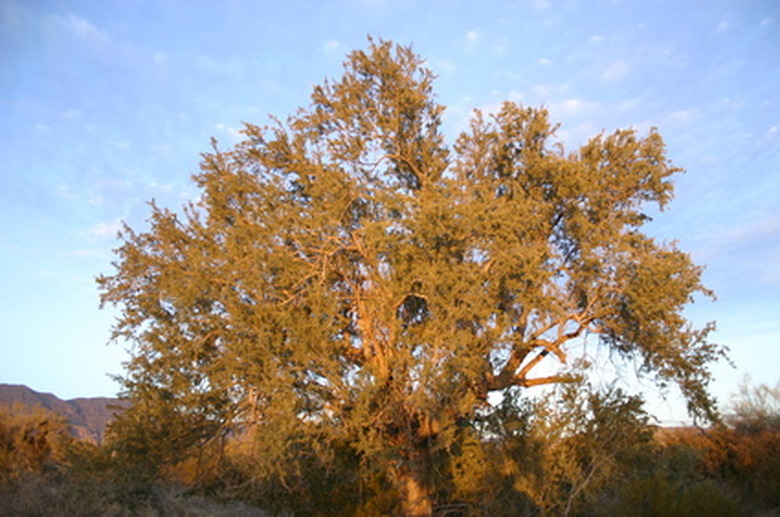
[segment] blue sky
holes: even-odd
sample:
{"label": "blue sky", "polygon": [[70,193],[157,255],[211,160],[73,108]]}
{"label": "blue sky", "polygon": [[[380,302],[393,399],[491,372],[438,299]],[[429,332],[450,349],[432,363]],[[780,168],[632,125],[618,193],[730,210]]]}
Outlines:
{"label": "blue sky", "polygon": [[[648,228],[657,237],[676,241],[706,268],[705,282],[718,293],[718,301],[693,304],[688,315],[696,322],[718,321],[716,341],[729,345],[736,368],[718,364],[713,391],[724,403],[746,373],[756,382],[776,383],[780,355],[780,4],[772,0],[435,1],[390,0],[292,1],[141,0],[91,1],[0,0],[0,324],[0,382],[21,383],[65,397],[113,395],[118,387],[106,374],[122,372],[123,346],[106,346],[114,312],[99,309],[94,276],[109,272],[120,220],[142,228],[151,198],[172,209],[198,195],[190,180],[212,135],[226,148],[236,142],[242,121],[263,124],[271,114],[283,117],[307,102],[311,87],[327,77],[339,77],[346,52],[366,46],[367,34],[411,45],[437,74],[437,100],[448,107],[444,127],[450,138],[464,128],[473,107],[491,111],[505,99],[551,109],[553,119],[563,124],[559,136],[571,148],[600,131],[632,126],[644,130],[656,125],[667,142],[670,158],[689,172],[676,180],[677,198]],[[684,415],[673,393],[667,402],[654,402],[654,411],[666,422]]]}

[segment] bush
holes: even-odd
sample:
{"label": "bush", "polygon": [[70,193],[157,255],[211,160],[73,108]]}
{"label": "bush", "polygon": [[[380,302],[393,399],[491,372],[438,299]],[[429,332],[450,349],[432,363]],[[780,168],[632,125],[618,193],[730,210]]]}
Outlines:
{"label": "bush", "polygon": [[39,407],[32,408],[20,405],[0,406],[0,483],[31,473],[38,473],[56,468],[65,461],[68,446],[73,440],[70,434],[69,425],[63,417]]}

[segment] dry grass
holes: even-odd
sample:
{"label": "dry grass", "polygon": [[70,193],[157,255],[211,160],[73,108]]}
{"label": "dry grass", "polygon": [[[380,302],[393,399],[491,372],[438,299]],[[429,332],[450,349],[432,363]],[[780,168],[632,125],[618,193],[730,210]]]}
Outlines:
{"label": "dry grass", "polygon": [[182,517],[267,517],[268,513],[239,502],[223,503],[200,496],[188,494],[185,489],[174,487],[155,487],[150,496],[132,507],[122,506],[112,495],[110,487],[94,485],[77,484],[67,480],[59,480],[37,475],[30,475],[0,486],[0,515],[52,517],[122,516],[153,517],[163,516]]}

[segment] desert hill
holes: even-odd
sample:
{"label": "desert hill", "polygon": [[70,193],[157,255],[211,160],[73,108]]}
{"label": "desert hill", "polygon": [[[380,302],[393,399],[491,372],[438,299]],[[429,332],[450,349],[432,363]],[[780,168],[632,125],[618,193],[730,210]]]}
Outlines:
{"label": "desert hill", "polygon": [[41,393],[23,385],[0,384],[0,405],[12,407],[16,404],[32,407],[41,407],[65,417],[70,424],[75,437],[95,443],[101,443],[106,426],[113,418],[114,414],[120,410],[124,403],[116,398],[101,397],[91,398],[77,398],[69,400],[63,400],[50,393]]}

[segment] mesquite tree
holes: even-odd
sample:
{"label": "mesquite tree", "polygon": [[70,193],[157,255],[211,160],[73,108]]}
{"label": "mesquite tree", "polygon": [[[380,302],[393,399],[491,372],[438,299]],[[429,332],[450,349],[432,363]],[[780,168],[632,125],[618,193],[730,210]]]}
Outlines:
{"label": "mesquite tree", "polygon": [[574,152],[563,151],[546,110],[505,103],[495,115],[474,114],[469,127],[449,146],[440,130],[443,107],[433,99],[433,75],[409,48],[372,40],[367,50],[350,53],[342,79],[314,87],[309,106],[264,128],[246,124],[243,141],[233,148],[206,153],[195,179],[203,195],[180,213],[153,206],[149,229],[140,233],[125,227],[113,274],[99,278],[103,302],[123,307],[114,334],[134,343],[124,383],[130,399],[169,406],[194,441],[227,432],[254,433],[259,465],[281,466],[306,449],[326,453],[334,443],[384,475],[394,487],[407,515],[431,513],[438,466],[437,451],[450,451],[479,412],[489,411],[489,394],[568,380],[565,371],[538,373],[540,365],[566,362],[568,345],[588,335],[621,356],[629,357],[662,383],[676,382],[695,414],[707,416],[714,408],[705,388],[710,375],[706,366],[721,350],[707,341],[708,328],[694,329],[681,313],[695,293],[710,294],[700,283],[700,268],[672,244],[662,243],[642,233],[647,204],[665,206],[672,196],[671,176],[680,171],[668,161],[661,136],[654,130],[643,136],[630,129],[594,137]]}

